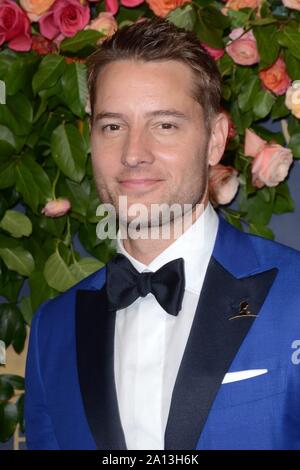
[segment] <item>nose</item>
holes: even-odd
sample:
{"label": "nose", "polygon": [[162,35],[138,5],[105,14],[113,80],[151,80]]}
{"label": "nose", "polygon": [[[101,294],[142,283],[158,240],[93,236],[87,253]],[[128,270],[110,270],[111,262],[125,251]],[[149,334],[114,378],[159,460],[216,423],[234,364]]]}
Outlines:
{"label": "nose", "polygon": [[134,167],[142,163],[151,163],[153,160],[153,156],[150,149],[150,145],[149,140],[142,129],[142,131],[133,130],[133,128],[129,133],[125,144],[123,149],[122,158],[122,163],[126,166]]}

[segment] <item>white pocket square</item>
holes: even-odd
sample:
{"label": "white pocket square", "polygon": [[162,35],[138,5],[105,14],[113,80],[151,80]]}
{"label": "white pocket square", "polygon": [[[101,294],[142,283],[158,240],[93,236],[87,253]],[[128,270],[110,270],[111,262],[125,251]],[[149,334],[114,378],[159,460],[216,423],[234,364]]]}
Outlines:
{"label": "white pocket square", "polygon": [[247,379],[255,377],[264,374],[268,373],[268,369],[254,369],[252,370],[246,370],[234,372],[230,372],[225,375],[222,384],[224,384],[233,382]]}

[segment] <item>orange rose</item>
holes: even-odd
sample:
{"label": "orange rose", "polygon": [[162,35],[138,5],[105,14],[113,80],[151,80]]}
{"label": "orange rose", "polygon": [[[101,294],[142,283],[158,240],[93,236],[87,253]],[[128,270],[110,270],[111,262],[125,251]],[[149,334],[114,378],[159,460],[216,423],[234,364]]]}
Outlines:
{"label": "orange rose", "polygon": [[114,34],[114,32],[118,29],[118,25],[114,17],[111,13],[107,12],[101,12],[98,16],[98,17],[93,20],[84,28],[85,30],[90,29],[92,29],[100,32],[106,35],[105,36],[105,37],[100,38],[97,42],[98,46],[99,45],[108,37]]}
{"label": "orange rose", "polygon": [[277,95],[282,95],[285,93],[291,82],[291,80],[287,72],[285,63],[283,59],[279,57],[275,63],[270,67],[259,72],[259,76],[264,86],[271,91]]}
{"label": "orange rose", "polygon": [[262,0],[228,0],[226,3],[225,7],[221,8],[222,13],[226,15],[229,9],[230,10],[239,10],[242,8],[247,8],[258,9],[258,16],[260,16],[260,10],[262,2]]}
{"label": "orange rose", "polygon": [[38,21],[39,17],[49,10],[52,5],[55,1],[56,0],[20,0],[20,4],[21,6],[26,12],[28,16],[32,22],[37,21]]}
{"label": "orange rose", "polygon": [[192,2],[190,1],[192,0],[146,0],[150,8],[156,15],[161,17],[165,17],[170,11],[182,6],[183,4]]}

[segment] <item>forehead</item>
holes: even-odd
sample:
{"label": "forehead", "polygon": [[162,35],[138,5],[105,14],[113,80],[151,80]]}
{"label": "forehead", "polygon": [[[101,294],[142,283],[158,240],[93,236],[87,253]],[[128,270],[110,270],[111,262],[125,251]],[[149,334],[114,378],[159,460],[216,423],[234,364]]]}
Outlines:
{"label": "forehead", "polygon": [[159,100],[167,105],[195,106],[199,105],[192,96],[193,74],[192,70],[185,64],[175,60],[163,61],[155,61],[145,62],[125,59],[127,60],[119,60],[106,65],[97,76],[95,103],[96,108],[104,104],[122,104],[123,107],[127,105],[136,106],[141,106],[153,104]]}

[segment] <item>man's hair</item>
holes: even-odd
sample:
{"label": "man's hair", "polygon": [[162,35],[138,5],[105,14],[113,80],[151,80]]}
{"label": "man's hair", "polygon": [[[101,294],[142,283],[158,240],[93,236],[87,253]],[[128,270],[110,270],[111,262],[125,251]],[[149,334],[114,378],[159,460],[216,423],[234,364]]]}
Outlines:
{"label": "man's hair", "polygon": [[213,59],[205,49],[201,46],[198,37],[192,32],[178,27],[163,18],[156,17],[151,19],[147,18],[130,25],[123,26],[111,36],[105,39],[99,47],[87,58],[88,74],[88,86],[91,110],[91,118],[92,124],[94,119],[94,107],[96,96],[96,84],[98,75],[105,65],[115,61],[130,59],[144,62],[174,60],[186,64],[193,72],[193,81],[191,95],[203,108],[204,121],[209,135],[210,135],[212,120],[220,112],[221,90],[221,75]]}

